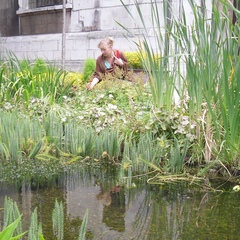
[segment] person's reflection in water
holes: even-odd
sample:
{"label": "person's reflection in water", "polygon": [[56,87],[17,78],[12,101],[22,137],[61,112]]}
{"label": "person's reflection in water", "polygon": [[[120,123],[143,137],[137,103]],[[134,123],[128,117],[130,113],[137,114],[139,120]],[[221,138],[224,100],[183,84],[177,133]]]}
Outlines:
{"label": "person's reflection in water", "polygon": [[101,201],[102,202],[104,206],[103,211],[103,217],[102,222],[106,224],[110,229],[115,230],[121,232],[125,230],[125,196],[123,187],[118,186],[114,186],[112,190],[107,189],[105,190],[101,190],[101,192],[97,195],[97,199]]}

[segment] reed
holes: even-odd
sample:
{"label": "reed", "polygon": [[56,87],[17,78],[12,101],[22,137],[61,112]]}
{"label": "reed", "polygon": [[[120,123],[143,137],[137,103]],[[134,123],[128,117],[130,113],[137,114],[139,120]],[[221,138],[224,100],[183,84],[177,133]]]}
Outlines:
{"label": "reed", "polygon": [[[22,215],[20,213],[18,207],[15,202],[11,201],[13,200],[5,196],[4,203],[4,215],[3,224],[3,228],[5,228],[13,222]],[[16,227],[15,231],[18,235],[19,234],[22,232],[22,226],[20,220]]]}
{"label": "reed", "polygon": [[[0,232],[0,238],[5,240],[10,239],[21,239],[28,232],[27,240],[44,240],[41,223],[38,222],[37,208],[35,208],[31,216],[31,220],[30,224],[29,231],[22,232],[21,219],[22,215],[20,215],[17,205],[11,198],[5,197],[4,204],[4,211],[3,228]],[[52,221],[54,234],[58,240],[64,239],[64,219],[63,204],[58,202],[56,198],[55,202],[55,206],[52,213]],[[79,240],[85,240],[86,236],[88,217],[88,209],[86,209],[81,226],[78,237]],[[13,237],[14,234],[18,234],[17,235]]]}
{"label": "reed", "polygon": [[33,154],[33,149],[36,144],[41,140],[42,136],[42,129],[40,125],[39,120],[34,118],[32,119],[28,116],[21,115],[15,111],[11,112],[6,112],[0,111],[0,125],[1,123],[0,132],[1,141],[0,146],[0,155],[5,159],[10,159],[16,161],[21,160],[24,156],[28,156],[32,152]]}
{"label": "reed", "polygon": [[[144,12],[141,5],[138,1],[134,0],[134,4],[136,9],[137,14],[137,18],[139,19],[141,26],[137,26],[143,30],[139,33],[135,34],[132,32],[120,23],[119,23],[129,34],[137,39],[140,34],[141,40],[134,42],[140,54],[141,59],[145,70],[149,77],[149,81],[153,98],[153,103],[155,106],[160,108],[164,106],[171,112],[171,107],[174,102],[175,79],[173,74],[170,74],[169,55],[169,42],[168,35],[172,28],[172,24],[168,20],[165,24],[160,21],[160,16],[164,15],[164,19],[167,19],[168,9],[168,5],[164,0],[163,5],[163,11],[160,11],[159,4],[155,1],[150,1],[151,4],[150,11],[151,18],[146,20],[152,22],[151,23],[153,29],[151,37],[149,37],[149,30],[145,22]],[[122,5],[123,5],[130,16],[135,20],[136,16],[135,17],[125,3],[121,0]]]}
{"label": "reed", "polygon": [[[197,148],[201,147],[205,163],[209,163],[212,159],[220,159],[227,163],[239,166],[237,142],[239,142],[240,131],[238,122],[239,118],[239,80],[239,40],[238,36],[239,28],[238,24],[233,25],[229,10],[234,11],[238,19],[240,12],[234,8],[230,1],[213,1],[211,12],[207,11],[205,0],[201,1],[201,6],[193,0],[188,0],[189,5],[193,16],[193,21],[189,22],[186,12],[183,10],[182,15],[166,20],[170,9],[167,0],[162,4],[163,14],[165,21],[160,22],[160,10],[158,1],[151,1],[151,21],[153,28],[153,33],[156,43],[154,47],[148,36],[148,30],[144,21],[150,21],[144,18],[143,10],[138,0],[134,2],[143,31],[140,33],[142,40],[135,43],[146,60],[144,67],[149,76],[153,98],[153,103],[158,107],[165,107],[170,115],[174,89],[179,94],[182,109],[179,111],[187,111],[192,123],[196,124],[196,128],[193,130],[189,128],[189,133],[195,131],[194,134],[198,136],[198,140],[195,145]],[[126,5],[121,1],[126,10],[130,16],[134,17]],[[156,51],[160,53],[160,59],[155,59],[154,54]],[[122,26],[132,36],[138,37],[129,31],[126,27]],[[191,151],[195,152],[193,146]],[[221,5],[221,11],[218,10]]]}
{"label": "reed", "polygon": [[86,209],[86,211],[84,215],[83,222],[82,222],[79,234],[78,240],[84,240],[86,239],[85,235],[86,236],[87,225],[88,221],[88,209]]}
{"label": "reed", "polygon": [[122,164],[124,169],[127,170],[129,166],[130,167],[131,167],[132,174],[143,174],[148,172],[148,166],[144,163],[147,162],[150,164],[154,164],[157,166],[161,165],[163,163],[162,160],[166,156],[164,147],[161,147],[158,140],[157,140],[152,132],[146,132],[145,134],[141,134],[139,138],[140,139],[135,140],[130,138],[126,138],[124,142],[124,149],[122,159]]}
{"label": "reed", "polygon": [[101,132],[100,133],[96,139],[96,155],[99,157],[107,158],[109,160],[119,160],[119,159],[121,155],[121,148],[122,138],[118,130],[114,129],[107,128]]}
{"label": "reed", "polygon": [[64,238],[64,215],[63,206],[62,202],[59,203],[56,198],[55,202],[55,206],[53,210],[52,216],[53,232],[55,236],[56,236],[58,240],[63,240]]}
{"label": "reed", "polygon": [[188,147],[188,143],[189,142],[185,141],[184,146],[181,146],[181,145],[175,136],[174,140],[174,144],[171,147],[170,153],[170,157],[169,164],[170,172],[177,173],[181,173],[184,168],[185,161],[187,153]]}
{"label": "reed", "polygon": [[28,240],[37,240],[41,239],[41,236],[43,239],[42,229],[42,227],[41,223],[38,222],[38,219],[37,208],[35,208],[31,216],[31,221],[28,233]]}

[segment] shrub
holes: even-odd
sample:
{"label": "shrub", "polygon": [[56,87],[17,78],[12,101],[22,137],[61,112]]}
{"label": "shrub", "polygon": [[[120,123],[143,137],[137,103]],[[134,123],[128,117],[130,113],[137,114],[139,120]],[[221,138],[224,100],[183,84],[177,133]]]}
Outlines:
{"label": "shrub", "polygon": [[[143,62],[147,63],[147,58],[148,60],[147,54],[143,52],[141,54],[138,52],[126,52],[124,53],[126,57],[127,58],[129,63],[129,67],[133,69],[141,69],[145,68],[142,66],[144,65]],[[152,56],[152,58],[158,66],[160,63],[160,55],[156,53]]]}
{"label": "shrub", "polygon": [[142,69],[143,67],[143,66],[140,54],[138,53],[140,52],[124,52],[124,54],[128,60],[129,64],[129,67],[135,69]]}
{"label": "shrub", "polygon": [[36,75],[47,72],[47,66],[44,60],[40,58],[37,58],[34,62],[32,69],[32,72],[35,76]]}
{"label": "shrub", "polygon": [[89,59],[86,59],[84,63],[83,74],[83,81],[84,83],[88,81],[90,77],[94,72],[96,65],[96,60],[92,58],[87,58]]}
{"label": "shrub", "polygon": [[72,72],[68,72],[65,77],[64,81],[64,85],[65,84],[67,85],[73,83],[72,85],[74,86],[72,87],[77,87],[81,85],[82,85],[83,81],[83,75],[82,73]]}

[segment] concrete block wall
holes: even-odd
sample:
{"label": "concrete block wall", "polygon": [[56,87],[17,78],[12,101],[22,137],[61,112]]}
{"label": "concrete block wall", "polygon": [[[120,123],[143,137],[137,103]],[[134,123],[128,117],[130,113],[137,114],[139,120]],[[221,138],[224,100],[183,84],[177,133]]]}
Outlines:
{"label": "concrete block wall", "polygon": [[[65,69],[72,71],[82,71],[84,61],[88,58],[96,58],[100,53],[97,45],[101,39],[107,36],[112,36],[115,40],[114,48],[126,51],[135,51],[136,47],[133,41],[138,41],[138,39],[132,38],[126,39],[124,34],[128,33],[115,21],[119,22],[133,33],[141,33],[141,26],[137,11],[132,0],[123,0],[131,14],[136,17],[133,20],[119,0],[88,0],[84,1],[80,0],[68,0],[68,10],[70,9],[70,18],[68,22],[67,28],[65,50]],[[39,57],[47,60],[61,66],[62,58],[62,33],[57,33],[53,34],[44,34],[9,37],[0,37],[1,51],[0,59],[4,54],[4,48],[12,52],[17,56],[19,60],[26,58],[32,61]],[[149,38],[154,42],[154,36],[151,23],[149,19],[151,19],[150,0],[139,0],[144,20],[147,25]],[[182,3],[188,0],[172,0],[172,4],[173,14],[177,17],[180,13],[179,9]],[[158,0],[158,4],[162,23],[164,23],[163,14],[163,0]],[[21,14],[32,13],[29,9],[22,9],[17,13]],[[22,0],[21,6],[27,6],[27,4]],[[187,4],[185,10],[187,10]],[[33,11],[36,13],[36,9]]]}

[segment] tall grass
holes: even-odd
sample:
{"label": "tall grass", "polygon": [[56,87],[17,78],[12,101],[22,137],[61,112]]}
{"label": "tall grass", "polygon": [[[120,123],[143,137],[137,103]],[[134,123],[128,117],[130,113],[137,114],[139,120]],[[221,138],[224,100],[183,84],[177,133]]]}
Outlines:
{"label": "tall grass", "polygon": [[60,69],[49,63],[43,64],[43,59],[41,62],[38,58],[32,65],[29,61],[25,60],[21,61],[13,54],[9,54],[8,59],[2,64],[0,72],[0,95],[3,100],[13,102],[17,102],[20,100],[24,100],[29,104],[31,98],[37,98],[41,99],[47,96],[49,97],[50,102],[61,102],[64,96],[68,95],[69,91],[72,86],[73,82],[65,83],[65,78],[67,73]]}
{"label": "tall grass", "polygon": [[[0,239],[4,240],[13,239],[22,239],[23,235],[28,234],[27,239],[32,240],[44,240],[41,223],[38,220],[37,208],[35,208],[32,214],[30,224],[29,231],[23,232],[22,231],[21,216],[17,206],[15,202],[11,199],[6,197],[4,203],[4,213],[3,228],[0,234]],[[52,221],[54,233],[58,240],[63,239],[64,231],[64,221],[63,223],[64,215],[63,207],[62,203],[58,203],[57,198],[55,201],[55,206],[52,213]],[[87,208],[84,216],[81,227],[80,226],[78,237],[79,240],[85,240],[86,236],[88,217],[88,210]],[[13,237],[14,234],[18,234],[17,235]]]}
{"label": "tall grass", "polygon": [[210,161],[213,157],[217,157],[230,164],[234,162],[239,152],[236,147],[239,140],[240,130],[237,122],[239,118],[239,96],[234,92],[239,91],[239,71],[238,48],[239,44],[237,38],[235,38],[234,33],[237,26],[233,26],[228,14],[229,8],[224,7],[222,13],[219,11],[218,6],[214,0],[213,4],[211,17],[207,14],[206,3],[204,0],[202,8],[197,7],[193,0],[188,0],[193,12],[194,20],[194,24],[187,27],[186,18],[186,14],[183,14],[183,18],[181,22],[175,21],[176,32],[173,36],[175,40],[181,36],[179,43],[181,50],[186,52],[184,59],[186,63],[186,77],[185,79],[190,100],[188,106],[189,115],[198,123],[198,131],[202,133],[204,137],[205,145],[204,155],[206,162]]}
{"label": "tall grass", "polygon": [[[143,30],[135,36],[140,40],[134,42],[140,54],[143,64],[143,66],[149,76],[149,81],[153,98],[153,102],[155,106],[160,108],[165,107],[170,111],[174,100],[175,80],[174,75],[169,72],[170,67],[169,62],[169,45],[168,32],[172,29],[171,21],[167,21],[165,24],[160,21],[162,14],[166,20],[167,19],[168,11],[168,5],[164,0],[163,4],[163,8],[160,8],[160,4],[155,1],[150,0],[150,9],[151,19],[145,19],[143,7],[140,5],[142,4],[135,0],[133,0],[136,9],[137,15],[138,20],[139,18],[140,24],[139,29]],[[136,16],[133,15],[130,9],[125,3],[121,0],[121,2],[130,16],[135,20]],[[119,23],[132,37],[135,34],[125,26],[124,26]],[[151,36],[148,35],[150,30],[146,23],[150,21],[151,28]],[[140,34],[140,38],[138,37]]]}
{"label": "tall grass", "polygon": [[[141,5],[138,1],[133,1],[141,23],[140,30],[141,40],[134,42],[142,54],[146,54],[145,59],[145,68],[148,73],[153,97],[153,103],[158,107],[166,107],[170,115],[174,89],[178,92],[180,99],[184,103],[181,110],[186,112],[191,117],[191,121],[197,125],[194,131],[198,137],[196,144],[197,148],[201,146],[204,160],[207,163],[213,159],[219,159],[227,164],[234,166],[239,166],[239,151],[238,144],[240,136],[240,131],[238,122],[240,114],[239,101],[239,41],[238,37],[239,29],[239,24],[233,25],[231,15],[229,10],[234,10],[238,19],[240,12],[232,6],[232,4],[226,1],[213,1],[211,7],[207,9],[206,5],[207,1],[204,0],[197,4],[195,0],[187,0],[194,20],[189,23],[189,18],[183,7],[182,15],[176,16],[172,15],[170,21],[166,18],[169,13],[169,2],[165,0],[162,4],[156,1],[150,1],[151,9],[151,20],[152,30],[156,44],[154,46],[148,33],[149,29],[149,19],[144,19],[144,11]],[[126,4],[122,0],[121,2],[130,16],[134,17]],[[161,56],[158,62],[153,56],[155,52],[159,52]],[[160,15],[163,15],[165,20],[161,21]],[[127,28],[123,26],[126,31],[131,32]],[[189,128],[189,134],[193,131]],[[194,145],[191,150],[194,152]],[[184,68],[180,65],[184,63]],[[219,5],[222,9],[220,12]]]}

